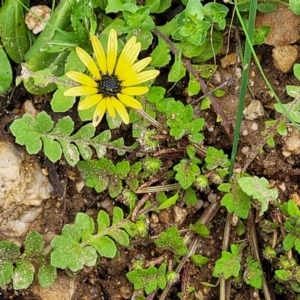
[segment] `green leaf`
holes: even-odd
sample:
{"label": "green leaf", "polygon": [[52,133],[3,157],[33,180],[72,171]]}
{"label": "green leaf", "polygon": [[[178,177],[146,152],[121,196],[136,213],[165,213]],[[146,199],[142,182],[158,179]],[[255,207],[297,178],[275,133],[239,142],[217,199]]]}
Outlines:
{"label": "green leaf", "polygon": [[138,269],[127,273],[126,276],[129,281],[134,284],[134,289],[136,290],[141,289],[145,289],[146,293],[149,294],[154,291],[157,287],[157,270],[155,266],[151,266],[147,269]]}
{"label": "green leaf", "polygon": [[174,167],[174,170],[177,172],[175,176],[176,179],[184,189],[187,189],[194,183],[196,174],[200,171],[199,167],[190,160],[182,159],[179,164]]}
{"label": "green leaf", "polygon": [[190,224],[189,226],[189,230],[190,230],[203,237],[208,237],[210,234],[210,232],[208,228],[199,221],[198,221],[194,224]]}
{"label": "green leaf", "polygon": [[121,229],[114,229],[110,231],[106,234],[113,238],[116,242],[122,246],[128,246],[130,242],[128,234],[123,230]]}
{"label": "green leaf", "polygon": [[210,260],[206,257],[199,254],[196,254],[191,256],[191,260],[194,264],[195,266],[200,267],[206,265],[209,261]]}
{"label": "green leaf", "polygon": [[300,15],[300,0],[289,0],[289,6],[290,8],[295,14]]}
{"label": "green leaf", "polygon": [[251,177],[247,177],[238,179],[238,182],[242,189],[247,195],[252,197],[257,200],[261,203],[261,207],[260,214],[261,216],[268,208],[269,201],[270,202],[274,201],[278,198],[278,193],[277,189],[273,188],[269,188],[269,183],[267,179],[263,178],[259,178],[255,176]]}
{"label": "green leaf", "polygon": [[15,244],[11,242],[7,241],[0,241],[0,275],[1,273],[0,280],[0,287],[2,287],[10,282],[12,278],[13,274],[13,264],[15,261],[20,255],[20,248]]}
{"label": "green leaf", "polygon": [[244,270],[244,275],[243,277],[246,283],[254,287],[254,288],[261,289],[262,287],[263,273],[260,269],[259,267],[259,263],[256,261],[249,255],[247,258],[247,262],[245,272]]}
{"label": "green leaf", "polygon": [[296,64],[298,63],[294,64],[293,68],[293,72],[295,76],[299,81],[300,79],[300,64]]}
{"label": "green leaf", "polygon": [[116,246],[113,240],[106,236],[104,236],[100,238],[96,236],[96,237],[93,236],[88,242],[88,244],[95,248],[100,255],[104,257],[110,258],[114,258],[116,254],[117,251]]}
{"label": "green leaf", "polygon": [[0,265],[0,275],[1,273],[0,280],[0,287],[2,287],[9,283],[10,283],[11,280],[13,275],[13,263],[10,261],[2,261]]}
{"label": "green leaf", "polygon": [[160,1],[160,5],[157,11],[155,12],[157,13],[161,13],[165,11],[171,6],[172,2],[172,0],[162,0],[164,1]]}
{"label": "green leaf", "polygon": [[112,225],[115,225],[120,222],[123,221],[124,217],[124,214],[122,209],[118,207],[114,207],[113,212],[113,218]]}
{"label": "green leaf", "polygon": [[0,86],[0,94],[2,94],[8,90],[12,83],[12,78],[13,80],[12,74],[12,70],[10,64],[10,63],[4,50],[0,46],[0,66],[1,64],[0,73],[0,79],[1,77]]}
{"label": "green leaf", "polygon": [[178,191],[176,194],[171,197],[167,199],[161,204],[160,204],[158,208],[161,210],[164,209],[168,208],[175,204],[176,204],[176,203],[179,198]]}
{"label": "green leaf", "polygon": [[186,70],[183,64],[181,59],[181,55],[176,55],[175,58],[174,62],[168,74],[168,81],[171,82],[177,82],[186,75]]}
{"label": "green leaf", "polygon": [[[16,0],[5,0],[0,10],[0,34],[3,45],[7,53],[12,60],[18,64],[19,64],[24,60],[24,56],[26,52],[30,47],[29,36],[29,31],[24,21],[25,17],[23,11],[23,7],[20,3],[25,4],[27,0],[14,1]],[[1,66],[2,69],[2,63]]]}
{"label": "green leaf", "polygon": [[249,211],[251,207],[250,202],[250,198],[241,188],[235,181],[232,185],[232,192],[230,193],[225,194],[222,199],[221,204],[223,206],[225,206],[230,213],[234,213],[239,217],[246,219],[248,216]]}
{"label": "green leaf", "polygon": [[228,167],[230,163],[229,159],[227,154],[224,154],[223,150],[219,150],[213,147],[208,147],[205,160],[207,169],[210,170],[216,169],[218,167]]}
{"label": "green leaf", "polygon": [[102,232],[103,231],[110,226],[110,221],[109,216],[105,211],[101,210],[100,210],[97,217],[98,230],[98,234],[101,234]]}
{"label": "green leaf", "polygon": [[155,242],[157,246],[166,250],[171,251],[177,255],[182,256],[186,254],[188,250],[187,251],[187,247],[184,242],[178,231],[176,227],[170,227],[169,229],[164,232],[163,231]]}
{"label": "green leaf", "polygon": [[196,193],[194,189],[190,187],[191,188],[186,189],[184,196],[184,202],[186,205],[190,205],[193,206],[197,204],[198,203],[198,199]]}
{"label": "green leaf", "polygon": [[152,58],[151,65],[155,67],[162,67],[166,65],[170,62],[171,58],[170,54],[170,49],[166,42],[161,38],[159,36],[158,40],[158,44],[157,45],[152,52],[151,56]]}
{"label": "green leaf", "polygon": [[287,251],[291,250],[295,245],[295,242],[297,238],[294,234],[289,233],[289,234],[286,235],[283,241],[284,250]]}
{"label": "green leaf", "polygon": [[241,255],[239,252],[240,248],[242,245],[240,247],[232,243],[231,248],[231,252],[232,253],[223,251],[222,253],[222,257],[218,260],[216,262],[213,272],[213,276],[216,277],[224,277],[224,279],[228,279],[230,277],[237,277],[239,274],[241,266]]}
{"label": "green leaf", "polygon": [[292,273],[290,271],[284,270],[276,270],[275,273],[275,278],[280,280],[283,281],[287,281],[291,279],[292,277]]}
{"label": "green leaf", "polygon": [[54,267],[63,269],[68,268],[75,272],[83,268],[84,265],[91,266],[95,266],[97,259],[97,255],[95,249],[91,247],[80,244],[81,234],[81,230],[78,226],[66,224],[63,229],[62,235],[56,237],[52,240],[51,245],[53,249],[51,253],[51,265]]}
{"label": "green leaf", "polygon": [[44,288],[51,286],[54,282],[57,277],[57,273],[56,268],[50,265],[43,265],[39,268],[38,275],[39,284]]}
{"label": "green leaf", "polygon": [[76,97],[72,96],[64,96],[63,93],[69,88],[60,88],[56,90],[50,103],[51,105],[51,109],[55,112],[65,112],[71,109],[73,106],[76,100]]}
{"label": "green leaf", "polygon": [[90,237],[94,232],[94,223],[93,219],[86,214],[84,213],[79,213],[81,212],[77,213],[75,220],[75,226],[79,228],[81,231],[82,240],[84,243],[87,239],[91,238]]}
{"label": "green leaf", "polygon": [[34,275],[34,266],[29,262],[24,260],[20,262],[19,262],[14,270],[12,280],[13,278],[13,286],[15,290],[23,289],[27,288],[33,281]]}
{"label": "green leaf", "polygon": [[42,235],[35,231],[30,231],[27,235],[24,242],[25,250],[23,256],[27,258],[29,258],[35,255],[37,255],[42,254],[42,253],[44,250],[44,245],[45,243],[43,238]]}

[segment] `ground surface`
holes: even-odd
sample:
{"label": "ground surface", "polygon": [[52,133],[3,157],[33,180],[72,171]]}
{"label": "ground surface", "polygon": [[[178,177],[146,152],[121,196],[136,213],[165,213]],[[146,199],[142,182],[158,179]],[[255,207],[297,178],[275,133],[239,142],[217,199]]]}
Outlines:
{"label": "ground surface", "polygon": [[[64,271],[60,273],[57,287],[52,289],[53,294],[49,291],[43,297],[37,286],[32,287],[24,291],[14,291],[11,286],[0,292],[0,299],[17,299],[21,300],[40,299],[74,299],[78,300],[99,299],[115,300],[120,299],[132,299],[133,287],[125,277],[131,260],[138,255],[142,255],[149,261],[160,255],[151,239],[143,240],[136,240],[129,249],[121,248],[119,258],[113,260],[101,259],[97,267],[90,268],[86,267],[79,273],[67,277]],[[56,191],[56,195],[45,203],[44,211],[40,221],[35,229],[49,238],[49,233],[56,234],[60,233],[63,225],[73,222],[77,212],[85,212],[95,218],[99,209],[104,209],[110,212],[114,205],[122,205],[111,199],[105,193],[99,194],[86,187],[78,193],[75,185],[81,180],[77,171],[66,164],[62,161],[56,164],[51,164],[42,153],[36,157],[41,167],[48,170],[50,179]],[[282,138],[276,136],[276,148],[265,146],[263,152],[255,153],[255,157],[246,170],[250,175],[263,176],[274,181],[278,186],[285,181],[285,190],[279,190],[281,199],[286,200],[297,193],[299,182],[297,171],[300,166],[299,156],[293,155],[288,159],[281,154],[285,143]],[[209,257],[210,263],[200,270],[191,265],[187,267],[190,275],[190,285],[195,287],[202,299],[212,300],[218,298],[218,287],[212,288],[200,284],[200,282],[209,282],[216,283],[216,279],[211,277],[212,268],[216,260],[220,257],[226,213],[225,208],[220,208],[208,225],[212,235],[207,240],[201,240],[198,246],[201,254]],[[251,87],[254,98],[263,104],[265,111],[263,116],[254,120],[244,120],[242,127],[248,131],[247,135],[241,137],[237,161],[242,168],[250,157],[249,153],[245,155],[242,151],[243,147],[257,145],[263,140],[261,132],[264,128],[264,121],[271,117],[276,117],[273,107],[275,101],[270,95],[254,63],[250,68]],[[44,110],[50,114],[49,100],[52,96],[36,97],[27,93],[21,85],[1,97],[1,104],[5,109],[1,109],[0,128],[0,140],[15,141],[8,128],[14,119],[21,116],[23,112],[22,107],[25,100],[30,100],[38,111]],[[284,74],[274,68],[274,64],[271,56],[272,46],[263,45],[256,48],[263,67],[269,80],[282,101],[286,102],[292,100],[285,94],[285,85],[290,84],[296,84],[297,81],[291,72]],[[204,117],[206,121],[204,134],[206,146],[213,146],[230,154],[232,144],[221,124],[216,122],[216,114],[211,110],[199,111],[199,116]],[[226,89],[226,95],[219,100],[233,127],[235,122],[240,81],[236,78]],[[162,213],[149,215],[149,231],[153,237],[163,230],[172,220],[174,213],[172,208]],[[199,219],[205,208],[209,204],[208,193],[200,193],[204,204],[201,208],[185,208],[186,215],[180,223],[179,229],[185,229],[188,224]],[[253,299],[253,290],[245,287],[232,285],[231,294],[231,299]],[[185,102],[191,102],[197,98],[189,99],[182,93],[185,80],[181,80],[168,94],[175,97]],[[179,280],[171,289],[167,299],[177,299],[177,292],[182,290],[183,283]],[[219,68],[222,82],[234,73],[234,66],[223,69]],[[272,273],[272,266],[263,261],[267,278],[272,291],[273,280],[267,276]],[[181,157],[175,155],[169,158],[163,157],[164,163],[173,164]],[[265,240],[257,229],[259,247],[263,248]],[[279,299],[295,299],[288,292]],[[230,41],[229,49],[235,49],[235,38]],[[225,56],[224,51],[216,57],[219,65],[220,59]],[[249,92],[246,101],[247,106],[253,98]],[[124,127],[117,135],[125,134],[129,127]],[[213,191],[217,196],[217,202],[220,198],[218,191]],[[252,129],[253,122],[257,124],[258,128]],[[15,67],[15,76],[20,71]],[[38,4],[46,1],[34,1]],[[153,298],[159,299],[159,293]],[[75,116],[76,110],[70,113]]]}

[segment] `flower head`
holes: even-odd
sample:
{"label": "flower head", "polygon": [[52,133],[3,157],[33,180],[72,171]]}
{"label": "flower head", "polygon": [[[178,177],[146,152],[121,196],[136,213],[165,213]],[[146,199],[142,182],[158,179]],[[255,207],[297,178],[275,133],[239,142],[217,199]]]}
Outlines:
{"label": "flower head", "polygon": [[89,108],[95,106],[93,118],[93,126],[97,126],[102,119],[106,110],[113,119],[117,112],[125,124],[129,124],[129,116],[125,107],[126,106],[136,109],[141,109],[143,105],[132,96],[145,94],[150,88],[136,85],[155,78],[160,72],[156,70],[141,71],[151,62],[151,57],[145,58],[135,63],[141,48],[141,44],[137,42],[135,36],[130,38],[124,47],[118,59],[117,60],[118,42],[117,35],[115,30],[111,29],[109,34],[106,55],[101,44],[96,36],[92,35],[91,39],[95,60],[85,51],[79,47],[76,48],[76,53],[91,74],[87,75],[83,73],[72,71],[65,73],[68,77],[80,84],[65,91],[64,96],[88,96],[80,102],[78,108],[80,110],[84,110]]}

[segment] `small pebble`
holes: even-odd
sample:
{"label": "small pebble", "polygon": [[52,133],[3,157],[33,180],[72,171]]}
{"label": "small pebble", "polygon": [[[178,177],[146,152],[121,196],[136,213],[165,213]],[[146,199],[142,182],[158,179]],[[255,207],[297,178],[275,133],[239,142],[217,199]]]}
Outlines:
{"label": "small pebble", "polygon": [[250,147],[248,146],[244,146],[241,150],[241,152],[245,155],[250,151]]}
{"label": "small pebble", "polygon": [[173,210],[174,212],[174,223],[175,223],[179,225],[183,223],[187,215],[187,211],[183,208],[177,207],[179,206],[174,206]]}
{"label": "small pebble", "polygon": [[46,21],[50,20],[51,14],[51,9],[48,7],[44,5],[36,5],[38,6],[33,6],[31,7],[29,12],[25,15],[25,22],[27,26],[34,34],[38,34],[39,32],[43,31],[46,26],[46,22],[43,22],[35,17],[35,14]]}
{"label": "small pebble", "polygon": [[253,120],[258,118],[262,116],[264,116],[264,109],[262,103],[258,100],[252,100],[248,106],[244,109],[243,114],[247,120]]}
{"label": "small pebble", "polygon": [[244,129],[242,132],[243,137],[244,136],[247,136],[249,133],[247,129]]}
{"label": "small pebble", "polygon": [[216,203],[217,198],[217,194],[216,194],[212,192],[207,196],[209,197],[207,197],[209,202],[212,203]]}
{"label": "small pebble", "polygon": [[278,184],[278,186],[284,193],[286,190],[286,186],[285,182],[281,182],[283,183]]}
{"label": "small pebble", "polygon": [[251,128],[253,131],[257,131],[258,129],[258,124],[254,122],[253,124],[252,122]]}

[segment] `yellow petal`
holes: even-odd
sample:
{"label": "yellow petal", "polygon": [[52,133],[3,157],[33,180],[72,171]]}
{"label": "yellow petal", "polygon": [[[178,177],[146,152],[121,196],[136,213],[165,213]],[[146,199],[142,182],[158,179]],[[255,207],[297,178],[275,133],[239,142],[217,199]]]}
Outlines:
{"label": "yellow petal", "polygon": [[107,100],[107,110],[109,114],[112,118],[115,118],[115,109],[112,99],[114,98],[112,97],[107,97],[106,100],[107,98],[106,102]]}
{"label": "yellow petal", "polygon": [[117,99],[113,98],[113,100],[112,98],[113,104],[118,113],[122,120],[125,124],[129,124],[129,116],[127,111],[123,104],[119,101]]}
{"label": "yellow petal", "polygon": [[132,97],[131,96],[119,93],[120,94],[117,94],[118,99],[124,103],[125,105],[135,109],[140,109],[142,108],[142,104],[138,101]]}
{"label": "yellow petal", "polygon": [[88,95],[92,95],[98,93],[98,89],[94,87],[84,86],[77,86],[69,89],[64,92],[64,96],[77,96]]}
{"label": "yellow petal", "polygon": [[140,43],[136,43],[136,38],[132,37],[126,44],[119,58],[116,68],[115,73],[118,77],[120,80],[124,80],[128,77],[124,77],[124,75],[133,64],[137,58],[141,48],[141,44]]}
{"label": "yellow petal", "polygon": [[148,87],[126,87],[128,88],[123,88],[121,91],[121,93],[128,95],[141,95],[147,93],[149,89]]}
{"label": "yellow petal", "polygon": [[90,77],[85,74],[78,72],[72,71],[70,71],[66,73],[67,76],[73,80],[83,85],[91,87],[98,87],[97,81],[96,83],[91,77]]}
{"label": "yellow petal", "polygon": [[144,69],[151,61],[152,59],[151,57],[147,57],[137,62],[132,66],[132,70],[137,73]]}
{"label": "yellow petal", "polygon": [[91,73],[96,79],[100,80],[101,78],[98,68],[96,64],[89,54],[85,51],[79,47],[76,47],[76,52],[79,57],[84,64]]}
{"label": "yellow petal", "polygon": [[101,121],[106,111],[107,105],[106,97],[100,101],[100,102],[97,106],[93,116],[93,123],[92,123],[95,128]]}
{"label": "yellow petal", "polygon": [[94,106],[100,102],[102,100],[103,96],[99,94],[97,94],[88,97],[81,101],[78,106],[78,110],[84,110],[89,109],[89,108]]}
{"label": "yellow petal", "polygon": [[158,70],[150,70],[146,71],[133,75],[124,81],[122,82],[122,86],[124,86],[125,87],[134,85],[139,84],[152,79],[158,76],[159,72]]}
{"label": "yellow petal", "polygon": [[116,31],[113,29],[111,29],[109,34],[107,48],[107,72],[110,76],[113,72],[115,67],[117,56],[118,43]]}
{"label": "yellow petal", "polygon": [[98,65],[100,68],[100,69],[103,74],[106,74],[107,70],[106,58],[104,50],[100,42],[96,36],[92,35],[91,37],[92,45],[95,55]]}

